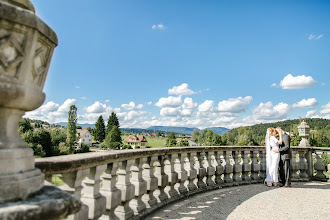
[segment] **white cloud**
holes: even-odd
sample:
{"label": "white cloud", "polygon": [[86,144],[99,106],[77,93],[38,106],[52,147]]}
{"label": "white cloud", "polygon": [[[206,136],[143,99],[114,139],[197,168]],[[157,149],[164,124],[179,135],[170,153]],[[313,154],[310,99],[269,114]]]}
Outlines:
{"label": "white cloud", "polygon": [[150,101],[145,104],[149,105],[152,105],[152,102]]}
{"label": "white cloud", "polygon": [[289,109],[290,109],[288,104],[282,102],[274,106],[271,101],[266,103],[260,103],[258,107],[256,107],[253,111],[253,117],[258,120],[271,120],[275,119],[278,120],[287,118],[288,113]]}
{"label": "white cloud", "polygon": [[71,105],[74,105],[76,101],[75,99],[68,99],[59,107],[58,111],[61,112],[66,112],[66,114],[69,110]]}
{"label": "white cloud", "polygon": [[84,97],[79,97],[83,100],[86,100],[88,98]]}
{"label": "white cloud", "polygon": [[143,104],[140,104],[136,106],[134,102],[130,102],[129,104],[122,104],[121,107],[126,109],[129,110],[138,110],[142,108],[143,106]]}
{"label": "white cloud", "polygon": [[308,98],[310,99],[305,100],[307,99],[302,99],[302,100],[292,105],[294,106],[291,107],[296,108],[311,108],[315,107],[318,103],[316,99],[314,98]]}
{"label": "white cloud", "polygon": [[75,86],[76,89],[79,89],[81,87],[79,86]]}
{"label": "white cloud", "polygon": [[186,97],[182,106],[183,109],[193,109],[197,107],[197,103],[196,102],[194,103],[192,99],[193,98]]}
{"label": "white cloud", "polygon": [[154,105],[161,108],[166,107],[176,107],[180,106],[182,102],[181,97],[182,96],[176,97],[170,96],[166,98],[164,97],[160,98],[159,101]]}
{"label": "white cloud", "polygon": [[316,116],[317,110],[310,110],[312,111],[308,111],[306,115],[306,118],[314,118],[312,117]]}
{"label": "white cloud", "polygon": [[205,112],[212,111],[213,109],[213,105],[214,101],[212,100],[206,100],[206,101],[198,106],[198,111],[201,112]]}
{"label": "white cloud", "polygon": [[160,115],[163,116],[167,116],[171,117],[180,115],[180,108],[176,108],[167,107],[163,108],[160,111]]}
{"label": "white cloud", "polygon": [[154,30],[159,29],[157,30],[162,30],[162,31],[167,29],[168,27],[162,24],[156,24],[158,25],[155,24],[153,25],[152,26],[153,31]]}
{"label": "white cloud", "polygon": [[87,112],[90,113],[103,113],[106,109],[107,105],[106,107],[106,104],[103,104],[97,101],[95,103],[90,106],[87,107]]}
{"label": "white cloud", "polygon": [[328,104],[321,106],[322,111],[321,109],[320,113],[323,114],[330,114],[330,101]]}
{"label": "white cloud", "polygon": [[235,98],[231,98],[227,100],[224,100],[218,103],[218,107],[217,110],[221,112],[225,112],[238,113],[245,112],[249,105],[252,99],[252,97],[251,96],[247,96],[243,98],[241,97]]}
{"label": "white cloud", "polygon": [[323,37],[325,36],[322,34],[318,35],[318,36],[313,34],[309,34],[308,39],[309,40],[317,40],[322,38]]}
{"label": "white cloud", "polygon": [[110,102],[110,100],[105,100],[106,103]]}
{"label": "white cloud", "polygon": [[120,122],[120,123],[124,123],[132,121],[137,121],[141,120],[141,117],[139,116],[144,115],[148,113],[145,111],[135,110],[131,110],[133,111],[126,112],[122,112],[116,113],[119,119],[121,119]]}
{"label": "white cloud", "polygon": [[52,101],[49,102],[44,105],[43,105],[39,108],[41,112],[53,112],[58,110],[59,108],[59,104],[55,103]]}
{"label": "white cloud", "polygon": [[279,86],[275,83],[274,83],[270,86],[273,87],[277,87]]}
{"label": "white cloud", "polygon": [[330,114],[327,115],[321,118],[328,119],[330,120]]}
{"label": "white cloud", "polygon": [[68,99],[61,105],[60,105],[52,101],[49,102],[39,108],[35,110],[30,112],[26,112],[25,117],[28,117],[32,119],[44,120],[50,123],[62,122],[67,121],[68,115],[67,116],[70,106],[75,104],[76,100],[74,99]]}
{"label": "white cloud", "polygon": [[193,109],[183,109],[180,111],[182,117],[183,116],[191,116],[193,113],[194,112]]}
{"label": "white cloud", "polygon": [[187,83],[184,83],[179,86],[175,86],[172,88],[168,90],[168,94],[171,95],[190,95],[195,94],[197,93],[188,88],[189,87]]}
{"label": "white cloud", "polygon": [[313,86],[317,84],[317,82],[310,76],[301,75],[295,77],[290,74],[288,74],[280,83],[280,87],[283,89],[301,89]]}

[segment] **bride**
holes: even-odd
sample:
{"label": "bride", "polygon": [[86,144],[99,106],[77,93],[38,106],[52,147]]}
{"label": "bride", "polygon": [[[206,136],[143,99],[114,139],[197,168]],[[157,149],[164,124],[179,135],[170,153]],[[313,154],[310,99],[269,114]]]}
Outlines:
{"label": "bride", "polygon": [[[277,186],[278,180],[278,168],[280,156],[279,151],[279,145],[282,144],[282,133],[277,131],[276,129],[271,127],[267,129],[267,132],[265,140],[266,154],[266,177],[265,182],[266,182],[268,186],[273,186],[271,185]],[[275,137],[279,136],[280,140],[279,140]]]}

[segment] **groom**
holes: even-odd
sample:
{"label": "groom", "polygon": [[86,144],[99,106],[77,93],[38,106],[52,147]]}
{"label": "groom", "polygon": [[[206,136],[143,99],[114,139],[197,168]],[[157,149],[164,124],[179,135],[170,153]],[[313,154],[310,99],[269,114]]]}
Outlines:
{"label": "groom", "polygon": [[291,156],[290,145],[290,136],[286,133],[283,131],[281,127],[277,127],[276,130],[280,133],[282,134],[282,143],[279,142],[280,146],[279,147],[280,158],[279,165],[279,186],[290,187],[291,185],[291,179],[290,160]]}

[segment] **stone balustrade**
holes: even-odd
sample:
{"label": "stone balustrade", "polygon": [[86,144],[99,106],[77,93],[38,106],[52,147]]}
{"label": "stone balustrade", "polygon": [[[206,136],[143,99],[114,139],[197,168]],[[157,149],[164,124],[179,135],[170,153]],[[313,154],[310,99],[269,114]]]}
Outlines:
{"label": "stone balustrade", "polygon": [[[71,215],[68,219],[131,219],[144,217],[158,208],[170,203],[194,194],[224,187],[246,184],[262,183],[265,177],[266,164],[264,146],[221,146],[203,147],[182,147],[109,151],[96,152],[47,158],[36,159],[36,165],[46,176],[49,185],[53,175],[58,175],[65,183],[59,187],[82,201],[84,205],[78,213]],[[298,147],[292,147],[292,181],[307,181],[311,180],[328,181],[323,172],[326,168],[321,159],[322,154],[330,152],[330,148]]]}

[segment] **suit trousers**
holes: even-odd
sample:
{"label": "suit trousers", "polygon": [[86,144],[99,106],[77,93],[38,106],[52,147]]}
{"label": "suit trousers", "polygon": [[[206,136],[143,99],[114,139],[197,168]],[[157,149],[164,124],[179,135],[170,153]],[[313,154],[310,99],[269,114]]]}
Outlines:
{"label": "suit trousers", "polygon": [[282,160],[282,157],[279,162],[279,170],[280,178],[279,182],[286,186],[290,186],[291,184],[291,172],[290,163],[290,159],[286,159]]}

